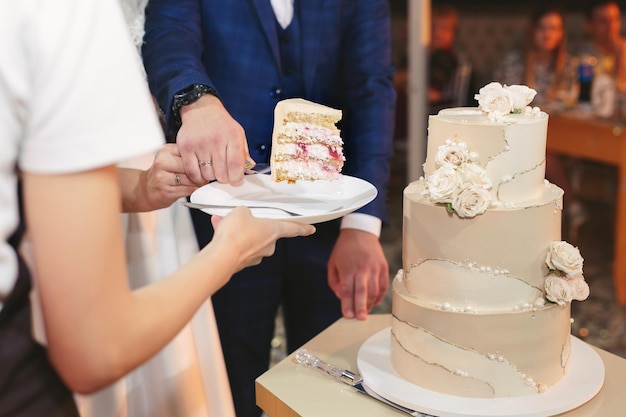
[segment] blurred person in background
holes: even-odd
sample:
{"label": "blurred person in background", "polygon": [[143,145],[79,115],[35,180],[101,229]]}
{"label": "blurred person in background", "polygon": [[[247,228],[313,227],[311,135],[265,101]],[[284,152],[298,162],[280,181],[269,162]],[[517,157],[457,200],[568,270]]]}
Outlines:
{"label": "blurred person in background", "polygon": [[[576,70],[576,60],[567,53],[563,14],[560,9],[550,6],[537,8],[531,15],[528,27],[526,31],[522,48],[513,49],[506,54],[494,72],[494,80],[509,85],[523,84],[536,90],[537,94],[532,104],[549,109],[564,91],[571,89]],[[561,155],[548,152],[546,156],[546,178],[564,190],[565,217],[568,224],[568,238],[574,241],[579,227],[587,221],[587,214],[572,185],[567,166],[567,159]]]}
{"label": "blurred person in background", "polygon": [[576,67],[576,62],[567,52],[563,15],[560,9],[552,7],[543,7],[535,10],[530,17],[529,26],[525,33],[523,45],[521,48],[516,48],[506,53],[494,72],[494,80],[510,85],[517,84],[526,85],[536,90],[537,94],[531,105],[544,106],[552,104],[557,98],[560,91],[566,86]]}
{"label": "blurred person in background", "polygon": [[592,0],[587,3],[584,10],[585,24],[586,31],[590,40],[581,46],[581,55],[590,55],[596,58],[594,71],[594,75],[607,74],[612,77],[618,90],[626,93],[626,43],[621,33],[621,11],[619,2],[608,0]]}

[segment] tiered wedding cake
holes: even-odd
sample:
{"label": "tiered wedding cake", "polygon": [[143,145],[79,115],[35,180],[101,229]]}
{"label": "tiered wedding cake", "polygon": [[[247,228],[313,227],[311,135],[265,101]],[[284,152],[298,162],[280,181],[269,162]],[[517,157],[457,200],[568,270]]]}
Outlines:
{"label": "tiered wedding cake", "polygon": [[502,397],[541,393],[562,379],[567,371],[570,352],[570,301],[587,299],[589,290],[582,274],[583,260],[577,248],[561,240],[562,190],[544,179],[548,114],[528,106],[536,92],[524,86],[508,86],[492,83],[481,89],[477,97],[480,107],[448,109],[430,117],[425,177],[409,185],[404,192],[403,267],[393,281],[393,318],[391,342],[391,362],[396,371],[405,379],[430,390],[465,397]]}

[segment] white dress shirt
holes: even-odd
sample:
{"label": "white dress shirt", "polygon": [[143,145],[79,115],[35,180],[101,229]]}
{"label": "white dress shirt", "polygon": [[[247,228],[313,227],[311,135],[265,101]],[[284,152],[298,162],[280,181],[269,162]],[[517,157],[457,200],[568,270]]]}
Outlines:
{"label": "white dress shirt", "polygon": [[294,0],[270,0],[272,6],[276,17],[280,25],[284,30],[290,24],[293,18],[294,10]]}

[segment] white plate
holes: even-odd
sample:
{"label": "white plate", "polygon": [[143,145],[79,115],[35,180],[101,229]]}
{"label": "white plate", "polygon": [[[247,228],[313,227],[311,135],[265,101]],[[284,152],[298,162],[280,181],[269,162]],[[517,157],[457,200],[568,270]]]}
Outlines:
{"label": "white plate", "polygon": [[[246,206],[259,205],[265,203],[279,203],[285,209],[296,209],[302,212],[302,216],[291,216],[277,209],[251,208],[253,215],[257,217],[277,219],[286,219],[309,224],[320,223],[338,218],[356,210],[373,200],[377,194],[376,188],[368,182],[361,179],[344,175],[334,181],[298,181],[292,184],[285,182],[274,182],[269,175],[257,174],[244,176],[244,182],[239,186],[235,186],[213,182],[198,189],[190,196],[190,201],[196,203],[220,205],[242,205]],[[233,209],[215,208],[201,209],[206,213],[224,216]]]}
{"label": "white plate", "polygon": [[357,358],[357,365],[362,378],[369,388],[379,395],[403,406],[439,417],[459,417],[463,416],[482,417],[543,417],[556,415],[576,408],[592,399],[600,390],[604,381],[604,364],[598,354],[591,346],[572,336],[570,363],[568,372],[564,378],[546,392],[541,394],[491,399],[462,397],[443,394],[420,387],[405,380],[395,371],[390,360],[390,327],[375,334],[365,341],[359,350]]}

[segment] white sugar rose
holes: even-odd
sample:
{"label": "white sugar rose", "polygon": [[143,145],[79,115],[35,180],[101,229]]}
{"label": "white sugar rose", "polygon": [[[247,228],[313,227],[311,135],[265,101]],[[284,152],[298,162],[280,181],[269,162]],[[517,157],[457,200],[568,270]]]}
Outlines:
{"label": "white sugar rose", "polygon": [[464,185],[464,189],[471,186],[486,189],[492,189],[492,183],[490,179],[487,175],[486,170],[481,166],[477,164],[470,163],[462,165],[459,170],[462,177]]}
{"label": "white sugar rose", "polygon": [[563,306],[572,300],[572,293],[571,288],[567,281],[557,276],[551,275],[546,278],[545,282],[546,298],[551,301]]}
{"label": "white sugar rose", "polygon": [[462,184],[462,178],[455,168],[449,165],[444,165],[430,175],[427,180],[427,187],[431,200],[436,203],[448,203],[452,201],[453,196],[457,190]]}
{"label": "white sugar rose", "polygon": [[463,218],[474,217],[485,212],[489,206],[490,202],[490,193],[483,188],[475,187],[471,187],[463,190],[454,196],[452,203],[452,207],[459,217]]}
{"label": "white sugar rose", "polygon": [[448,141],[443,145],[439,146],[435,159],[435,163],[439,166],[449,165],[457,167],[469,161],[470,155],[466,145],[467,144]]}
{"label": "white sugar rose", "polygon": [[513,85],[506,87],[509,90],[512,101],[512,111],[521,113],[533,100],[537,93],[535,90],[523,85]]}
{"label": "white sugar rose", "polygon": [[481,88],[475,98],[478,102],[480,108],[484,111],[490,113],[490,115],[501,116],[510,113],[513,108],[513,104],[510,92],[499,83],[495,82],[492,82]]}
{"label": "white sugar rose", "polygon": [[568,276],[582,275],[583,271],[583,259],[578,248],[573,246],[567,242],[563,241],[554,241],[550,243],[548,254],[546,258],[546,265],[552,270],[556,270],[561,272]]}
{"label": "white sugar rose", "polygon": [[567,277],[566,281],[570,288],[571,292],[572,299],[580,301],[587,299],[590,293],[589,287],[582,275],[575,275],[577,276]]}

